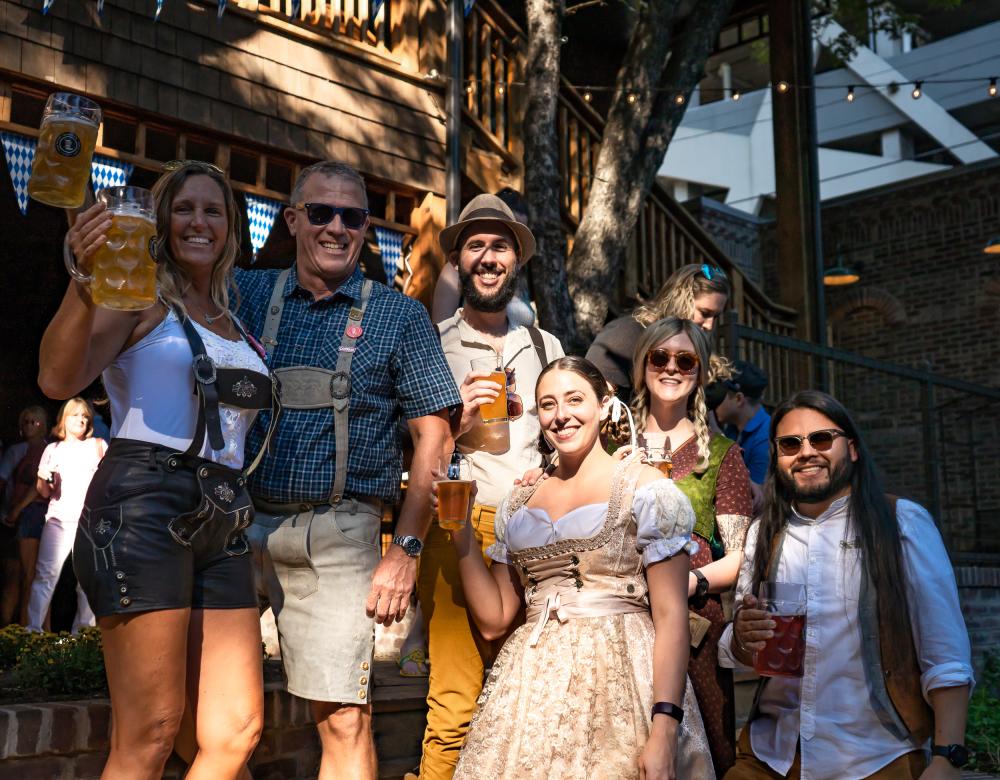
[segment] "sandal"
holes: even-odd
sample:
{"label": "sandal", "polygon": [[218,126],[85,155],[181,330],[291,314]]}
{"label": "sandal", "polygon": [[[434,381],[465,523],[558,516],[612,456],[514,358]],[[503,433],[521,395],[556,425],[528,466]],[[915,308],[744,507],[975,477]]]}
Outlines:
{"label": "sandal", "polygon": [[[405,677],[427,677],[429,672],[429,665],[425,651],[418,646],[405,655],[400,657],[397,661],[400,676]],[[411,665],[407,669],[407,664]]]}

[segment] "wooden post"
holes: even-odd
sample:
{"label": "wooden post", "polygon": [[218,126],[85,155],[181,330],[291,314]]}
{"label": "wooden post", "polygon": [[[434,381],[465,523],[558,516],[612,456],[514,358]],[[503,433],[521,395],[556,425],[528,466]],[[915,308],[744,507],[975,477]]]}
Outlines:
{"label": "wooden post", "polygon": [[433,193],[427,193],[411,215],[411,225],[419,231],[414,243],[410,257],[411,275],[406,285],[406,294],[420,301],[430,312],[436,281],[444,261],[438,240],[439,235],[446,223],[446,206],[445,199]]}
{"label": "wooden post", "polygon": [[[769,0],[770,46],[776,202],[777,276],[779,280],[778,300],[798,311],[797,336],[823,346],[826,341],[825,305],[822,278],[823,259],[820,226],[820,205],[815,108],[815,93],[813,89],[812,40],[809,0]],[[816,376],[802,380],[816,382],[824,390],[827,385],[825,360],[818,359]],[[779,89],[782,83],[789,86],[787,90]]]}

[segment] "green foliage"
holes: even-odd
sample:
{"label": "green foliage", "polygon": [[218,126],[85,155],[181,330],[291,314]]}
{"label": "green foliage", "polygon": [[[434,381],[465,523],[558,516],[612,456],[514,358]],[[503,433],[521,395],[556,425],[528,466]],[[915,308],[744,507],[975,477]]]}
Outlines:
{"label": "green foliage", "polygon": [[0,671],[6,671],[11,669],[15,666],[18,657],[24,647],[27,643],[30,636],[26,629],[16,624],[12,624],[0,629]]}
{"label": "green foliage", "polygon": [[43,632],[29,634],[17,657],[14,674],[18,687],[25,689],[41,689],[52,695],[87,695],[105,690],[107,685],[99,630],[88,627],[75,636],[64,632],[57,635]]}
{"label": "green foliage", "polygon": [[1000,772],[1000,655],[987,653],[982,673],[970,702],[967,732],[967,744],[973,754],[970,769],[991,773]]}

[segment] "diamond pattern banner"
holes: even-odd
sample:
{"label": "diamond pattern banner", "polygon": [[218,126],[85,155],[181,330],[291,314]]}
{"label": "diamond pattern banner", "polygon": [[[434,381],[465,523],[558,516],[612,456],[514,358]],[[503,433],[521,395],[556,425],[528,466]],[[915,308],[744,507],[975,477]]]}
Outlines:
{"label": "diamond pattern banner", "polygon": [[100,155],[95,154],[91,165],[92,171],[91,181],[95,192],[103,188],[121,186],[125,186],[133,172],[133,165]]}
{"label": "diamond pattern banner", "polygon": [[158,21],[160,17],[164,4],[164,0],[157,0],[155,12],[154,17],[154,21]]}
{"label": "diamond pattern banner", "polygon": [[403,263],[403,233],[375,225],[375,230],[385,272],[388,286],[392,287],[397,273]]}
{"label": "diamond pattern banner", "polygon": [[472,9],[474,5],[475,0],[463,0],[464,10],[464,16],[468,16]]}
{"label": "diamond pattern banner", "polygon": [[227,0],[218,0],[217,9],[217,18],[220,19],[222,18],[226,10]]}
{"label": "diamond pattern banner", "polygon": [[101,14],[103,13],[105,2],[105,0],[98,0],[98,13]]}
{"label": "diamond pattern banner", "polygon": [[27,189],[33,160],[37,144],[37,139],[3,131],[1,135],[8,168],[21,214],[26,216],[28,204],[28,194]]}
{"label": "diamond pattern banner", "polygon": [[42,10],[43,14],[47,14],[50,9],[54,3],[54,0],[43,0],[43,6]]}
{"label": "diamond pattern banner", "polygon": [[248,194],[246,196],[248,222],[251,241],[255,255],[264,246],[273,226],[275,219],[283,206],[280,202]]}

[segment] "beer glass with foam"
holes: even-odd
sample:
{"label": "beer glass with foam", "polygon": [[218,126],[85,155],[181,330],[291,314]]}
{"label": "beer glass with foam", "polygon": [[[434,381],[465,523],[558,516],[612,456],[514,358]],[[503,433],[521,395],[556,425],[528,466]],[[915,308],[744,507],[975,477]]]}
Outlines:
{"label": "beer glass with foam", "polygon": [[800,584],[777,582],[763,582],[760,586],[759,608],[771,613],[770,617],[776,624],[773,637],[765,641],[765,647],[754,654],[754,670],[762,676],[802,677],[805,646],[806,614],[806,587]]}
{"label": "beer glass with foam", "polygon": [[498,356],[474,358],[470,362],[472,371],[490,375],[485,379],[497,383],[500,387],[499,395],[494,401],[483,404],[479,409],[483,424],[492,424],[508,421],[507,394],[507,383],[506,373]]}
{"label": "beer glass with foam", "polygon": [[464,527],[468,516],[472,482],[470,461],[464,456],[456,451],[452,456],[440,458],[437,471],[440,476],[436,481],[438,500],[438,522],[442,529],[455,531]]}
{"label": "beer glass with foam", "polygon": [[84,97],[69,93],[52,93],[46,103],[28,186],[28,194],[34,199],[52,206],[67,208],[78,208],[84,204],[87,183],[91,172],[91,165],[102,115],[98,104]]}
{"label": "beer glass with foam", "polygon": [[91,297],[95,304],[113,310],[134,311],[149,308],[157,300],[156,264],[149,249],[156,234],[155,212],[153,197],[149,190],[137,187],[114,187],[101,190],[98,194],[98,200],[106,205],[112,221],[105,243],[93,254],[91,276],[84,276],[76,267],[67,246],[66,253],[67,268],[76,279],[89,287]]}

